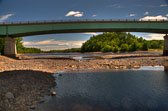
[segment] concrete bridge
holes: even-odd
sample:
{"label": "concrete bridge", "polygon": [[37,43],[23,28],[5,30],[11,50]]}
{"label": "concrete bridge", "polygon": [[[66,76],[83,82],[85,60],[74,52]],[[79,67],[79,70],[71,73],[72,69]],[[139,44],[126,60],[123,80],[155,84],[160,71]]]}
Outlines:
{"label": "concrete bridge", "polygon": [[[5,45],[4,54],[8,56],[15,56],[17,53],[16,48],[16,44],[13,38],[16,37],[22,37],[34,35],[49,34],[68,33],[72,33],[91,32],[146,32],[153,33],[168,34],[168,21],[138,21],[132,20],[134,21],[127,20],[123,21],[117,20],[89,20],[91,21],[85,20],[87,21],[53,21],[47,22],[49,21],[37,22],[29,22],[9,23],[4,23],[0,24],[0,37],[5,37]],[[168,35],[164,36],[164,48],[163,55],[168,55]]]}

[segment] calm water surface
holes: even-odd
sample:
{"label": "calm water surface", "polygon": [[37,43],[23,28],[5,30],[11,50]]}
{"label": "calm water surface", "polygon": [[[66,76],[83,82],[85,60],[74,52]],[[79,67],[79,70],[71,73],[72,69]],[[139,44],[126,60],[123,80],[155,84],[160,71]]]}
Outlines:
{"label": "calm water surface", "polygon": [[55,74],[57,86],[51,90],[56,90],[57,94],[58,95],[47,97],[49,99],[44,103],[40,104],[34,111],[168,111],[168,73],[161,70],[127,70],[125,71],[99,72],[80,73],[70,74],[62,74],[62,76]]}
{"label": "calm water surface", "polygon": [[115,53],[110,52],[106,53],[53,53],[39,54],[23,54],[23,56],[38,57],[70,57],[76,60],[88,60],[97,58],[94,56],[107,55],[118,55],[123,54],[121,55],[136,54],[162,54],[162,52],[136,52],[122,53]]}

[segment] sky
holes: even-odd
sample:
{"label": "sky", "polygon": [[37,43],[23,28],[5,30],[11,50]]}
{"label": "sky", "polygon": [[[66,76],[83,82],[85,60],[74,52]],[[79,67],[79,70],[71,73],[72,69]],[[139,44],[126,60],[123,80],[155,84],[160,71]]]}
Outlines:
{"label": "sky", "polygon": [[[89,19],[87,20],[100,19],[129,19],[146,20],[151,19],[155,20],[156,19],[160,20],[165,19],[163,20],[168,20],[168,0],[0,0],[0,22],[11,22],[28,21],[59,20],[82,20]],[[94,33],[85,33],[53,34],[43,35],[31,36],[23,37],[23,45],[26,47],[34,47],[39,48],[43,50],[57,50],[69,48],[78,48],[87,40],[93,35],[101,34],[93,32]],[[156,39],[163,39],[164,34],[148,33],[137,33],[133,32],[131,33],[139,37],[142,37],[149,40]]]}

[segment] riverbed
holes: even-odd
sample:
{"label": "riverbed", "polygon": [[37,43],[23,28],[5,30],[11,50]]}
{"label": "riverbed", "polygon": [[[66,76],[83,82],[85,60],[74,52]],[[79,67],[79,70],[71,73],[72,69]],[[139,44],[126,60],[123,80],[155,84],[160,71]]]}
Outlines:
{"label": "riverbed", "polygon": [[[106,95],[113,100],[112,98],[116,98],[106,94],[107,91],[111,94],[117,94],[120,90],[123,91],[126,89],[120,84],[114,87],[119,87],[117,92],[113,92],[114,86],[109,86],[108,84],[112,84],[110,80],[115,81],[114,78],[120,78],[125,85],[124,78],[130,80],[130,86],[132,88],[128,94],[132,97],[134,95],[138,94],[135,92],[131,93],[134,89],[143,88],[141,87],[131,86],[131,84],[137,83],[133,80],[143,81],[137,84],[141,84],[144,80],[148,86],[150,79],[154,79],[150,82],[155,86],[160,88],[161,94],[164,98],[168,98],[163,91],[167,91],[167,81],[166,76],[168,69],[168,56],[162,56],[161,53],[154,53],[142,52],[140,53],[123,53],[114,54],[110,53],[96,54],[80,54],[76,55],[70,54],[75,58],[63,57],[55,57],[44,56],[38,57],[22,55],[18,55],[18,58],[15,59],[3,56],[0,56],[0,82],[1,86],[0,89],[1,93],[0,103],[3,103],[4,105],[0,104],[0,111],[5,111],[2,109],[9,109],[16,108],[13,111],[20,109],[32,109],[38,111],[49,111],[55,109],[55,105],[61,110],[67,110],[60,107],[66,106],[66,102],[69,106],[67,105],[68,110],[71,110],[73,104],[69,103],[71,102],[77,105],[73,106],[79,111],[82,109],[86,108],[87,111],[93,110],[104,111],[109,109],[110,111],[114,108],[114,110],[121,110],[126,107],[122,105],[123,103],[121,97],[118,101],[119,106],[115,108],[115,104],[109,105],[108,98],[106,101]],[[54,90],[58,93],[55,97],[51,96],[44,96],[52,93],[49,90],[54,82],[54,78],[50,75],[58,73],[56,77],[56,82],[58,85],[50,90]],[[139,101],[135,95],[135,100],[131,97],[131,101],[134,100],[131,104],[135,102],[136,104],[140,104],[148,101],[139,102]],[[152,90],[156,97],[158,96],[154,93],[159,89],[153,89],[151,84],[148,88]],[[87,90],[83,96],[81,92],[77,91],[82,90]],[[59,94],[63,94],[67,97],[60,97],[58,100]],[[158,101],[162,106],[161,98],[157,98]],[[93,93],[97,94],[98,99],[94,97]],[[144,105],[136,106],[135,105],[135,109],[143,106]],[[52,109],[45,109],[43,106],[45,106]],[[104,82],[108,86],[104,88]],[[44,103],[42,106],[35,106]],[[163,108],[168,109],[163,104]],[[86,94],[90,97],[85,98]],[[148,93],[147,97],[151,94],[153,93]],[[147,94],[143,94],[138,96],[143,96]],[[134,107],[131,107],[131,110],[134,110]],[[147,79],[143,80],[143,78],[148,78],[148,82]],[[156,79],[160,79],[161,76],[162,81]],[[152,82],[152,81],[156,80],[156,83]],[[120,96],[116,95],[117,99]],[[139,80],[135,77],[141,78]],[[65,74],[59,74],[63,72]],[[41,88],[35,88],[39,86]],[[67,86],[67,89],[63,88]],[[123,95],[127,95],[127,93],[124,94],[124,92]],[[94,101],[91,101],[93,97]],[[160,105],[156,108],[160,108]],[[74,98],[80,98],[78,99],[73,99]],[[128,78],[126,76],[128,73]],[[61,99],[63,101],[61,104]],[[144,106],[145,107],[148,109],[148,107]],[[64,71],[66,71],[66,75]],[[105,100],[101,99],[104,98]]]}

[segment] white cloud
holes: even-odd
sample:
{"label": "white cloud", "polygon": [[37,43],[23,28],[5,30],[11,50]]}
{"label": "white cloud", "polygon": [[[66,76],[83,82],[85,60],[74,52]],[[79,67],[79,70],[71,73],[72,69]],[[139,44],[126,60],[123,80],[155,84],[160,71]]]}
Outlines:
{"label": "white cloud", "polygon": [[94,35],[98,35],[104,33],[102,32],[83,32],[85,33],[80,33],[83,34]]}
{"label": "white cloud", "polygon": [[[44,51],[55,50],[61,50],[68,49],[62,46],[35,46],[35,48],[38,48]],[[78,48],[77,46],[76,48]],[[30,46],[29,45],[29,47],[30,47]],[[33,47],[34,47],[34,46],[33,45]],[[70,48],[70,47],[69,46],[69,48]],[[75,47],[74,46],[74,48],[75,48]]]}
{"label": "white cloud", "polygon": [[75,11],[71,11],[69,12],[64,16],[71,16],[78,17],[82,17],[83,16],[83,12]]}
{"label": "white cloud", "polygon": [[159,21],[164,20],[168,20],[168,18],[161,15],[157,15],[159,16],[147,16],[139,19],[141,22],[141,20],[144,21],[149,21],[147,20],[153,21],[157,21],[155,20]]}
{"label": "white cloud", "polygon": [[51,40],[46,40],[34,42],[28,42],[30,41],[26,42],[23,42],[23,45],[26,47],[34,47],[39,48],[43,50],[60,50],[70,48],[77,48],[81,47],[82,43],[86,42],[84,41],[58,41],[54,39],[49,39]]}
{"label": "white cloud", "polygon": [[168,17],[168,14],[165,15]]}
{"label": "white cloud", "polygon": [[163,37],[166,35],[164,34],[149,34],[146,36],[142,38],[145,38],[147,40],[163,40]]}
{"label": "white cloud", "polygon": [[76,14],[73,16],[78,17],[82,17],[83,15],[83,13],[78,13],[80,14]]}
{"label": "white cloud", "polygon": [[108,7],[117,8],[121,8],[121,5],[119,4],[113,4],[111,5],[106,6]]}
{"label": "white cloud", "polygon": [[149,15],[149,12],[145,12],[144,15]]}
{"label": "white cloud", "polygon": [[81,33],[84,34],[93,35],[97,35],[97,33],[95,32],[84,32],[86,33]]}
{"label": "white cloud", "polygon": [[168,5],[166,4],[161,4],[160,7],[168,7]]}
{"label": "white cloud", "polygon": [[132,17],[136,15],[135,14],[131,14],[128,16]]}
{"label": "white cloud", "polygon": [[95,15],[92,15],[92,17],[96,17],[98,15],[93,14]]}
{"label": "white cloud", "polygon": [[3,22],[4,21],[10,17],[14,15],[15,14],[7,14],[0,17],[0,22]]}

